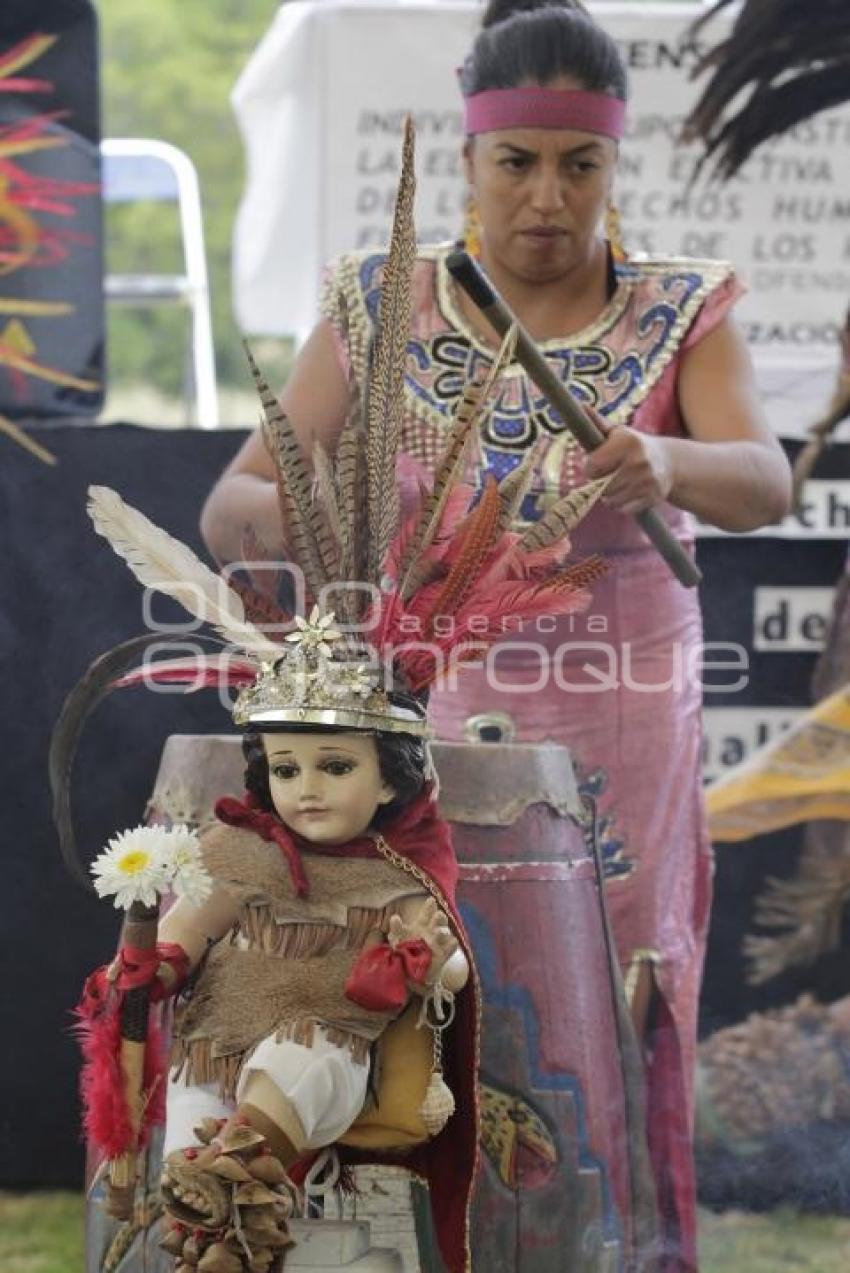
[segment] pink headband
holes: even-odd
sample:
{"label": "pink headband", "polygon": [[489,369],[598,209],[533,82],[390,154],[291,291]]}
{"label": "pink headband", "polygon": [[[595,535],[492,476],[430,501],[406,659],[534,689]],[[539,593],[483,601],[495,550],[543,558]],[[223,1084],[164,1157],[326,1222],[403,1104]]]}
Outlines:
{"label": "pink headband", "polygon": [[464,131],[467,136],[513,128],[571,129],[604,135],[618,140],[623,136],[625,117],[625,102],[608,94],[578,90],[555,89],[535,86],[481,91],[465,98],[465,116]]}

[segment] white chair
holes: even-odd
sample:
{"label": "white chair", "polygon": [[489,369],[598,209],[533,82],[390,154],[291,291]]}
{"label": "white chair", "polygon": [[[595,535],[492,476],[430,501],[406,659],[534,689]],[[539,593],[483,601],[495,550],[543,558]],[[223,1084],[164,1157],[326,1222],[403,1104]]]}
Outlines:
{"label": "white chair", "polygon": [[105,277],[105,293],[108,302],[140,306],[164,304],[183,304],[191,311],[190,353],[194,407],[191,423],[202,428],[215,429],[219,424],[219,418],[207,268],[197,170],[187,154],[172,144],[152,139],[105,139],[101,144],[103,200],[108,203],[151,201],[176,203],[180,222],[184,267],[183,274],[110,274]]}

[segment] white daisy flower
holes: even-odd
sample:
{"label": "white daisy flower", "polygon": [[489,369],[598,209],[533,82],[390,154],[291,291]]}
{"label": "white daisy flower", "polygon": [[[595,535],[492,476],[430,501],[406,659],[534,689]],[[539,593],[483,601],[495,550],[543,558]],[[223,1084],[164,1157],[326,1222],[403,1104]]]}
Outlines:
{"label": "white daisy flower", "polygon": [[214,883],[203,862],[198,834],[185,825],[179,824],[168,830],[165,851],[165,863],[171,882],[171,888],[177,898],[186,898],[193,906],[199,906],[209,897]]}
{"label": "white daisy flower", "polygon": [[161,828],[140,826],[118,834],[109,841],[105,850],[96,858],[91,867],[95,890],[101,898],[115,894],[114,907],[128,909],[136,900],[151,908],[156,904],[159,896],[169,888],[169,874],[163,853],[163,842],[168,833]]}

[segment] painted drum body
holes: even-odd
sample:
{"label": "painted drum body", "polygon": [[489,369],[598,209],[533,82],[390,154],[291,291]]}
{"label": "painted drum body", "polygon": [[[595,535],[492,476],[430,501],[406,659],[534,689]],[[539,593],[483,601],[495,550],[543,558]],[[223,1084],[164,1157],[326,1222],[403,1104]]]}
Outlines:
{"label": "painted drum body", "polygon": [[595,869],[578,818],[580,809],[568,750],[558,745],[436,744],[434,754],[441,780],[440,807],[453,826],[453,839],[460,866],[459,905],[474,948],[483,993],[482,1052],[482,1166],[473,1217],[474,1268],[527,1273],[609,1273],[621,1267],[622,1234],[629,1193],[623,1085]]}

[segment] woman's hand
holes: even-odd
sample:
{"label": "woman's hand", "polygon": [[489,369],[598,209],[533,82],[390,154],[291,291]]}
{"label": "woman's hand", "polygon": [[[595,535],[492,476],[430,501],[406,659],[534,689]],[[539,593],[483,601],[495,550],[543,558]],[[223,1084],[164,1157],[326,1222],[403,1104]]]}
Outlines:
{"label": "woman's hand", "polygon": [[588,455],[585,464],[585,474],[588,479],[611,478],[602,498],[603,502],[627,514],[635,514],[665,500],[670,493],[673,482],[673,471],[664,439],[638,433],[624,426],[608,426],[596,413],[592,413],[595,421],[606,433],[606,439],[597,449]]}

